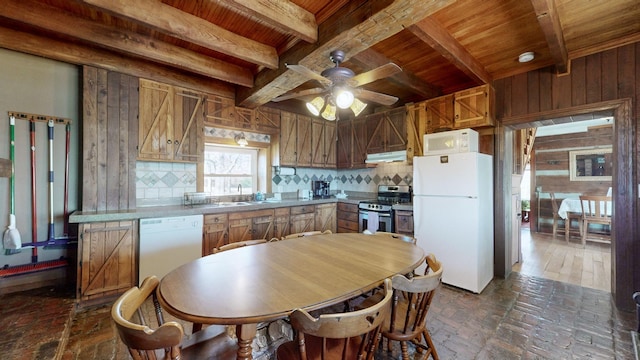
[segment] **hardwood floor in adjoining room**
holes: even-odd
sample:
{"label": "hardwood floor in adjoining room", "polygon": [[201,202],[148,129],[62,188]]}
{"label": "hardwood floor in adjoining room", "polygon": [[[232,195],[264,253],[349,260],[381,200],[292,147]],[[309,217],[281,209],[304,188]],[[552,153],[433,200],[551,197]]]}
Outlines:
{"label": "hardwood floor in adjoining room", "polygon": [[568,245],[565,240],[563,235],[558,236],[554,239],[550,234],[531,232],[528,227],[523,227],[521,231],[521,239],[522,261],[514,265],[512,270],[522,274],[544,278],[609,292],[611,291],[611,247],[607,244],[588,242],[583,249],[579,238],[572,237]]}

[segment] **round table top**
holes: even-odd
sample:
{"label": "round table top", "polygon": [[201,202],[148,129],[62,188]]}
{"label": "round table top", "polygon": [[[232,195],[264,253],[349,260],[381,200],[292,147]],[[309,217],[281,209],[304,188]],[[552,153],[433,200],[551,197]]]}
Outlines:
{"label": "round table top", "polygon": [[340,233],[327,235],[318,235],[243,247],[207,256],[188,263],[172,271],[161,280],[158,292],[160,302],[167,311],[178,318],[196,323],[209,324],[247,324],[284,318],[296,308],[311,310],[342,302],[366,292],[382,283],[386,277],[410,272],[424,261],[424,251],[414,244],[385,236],[367,235],[356,233]]}

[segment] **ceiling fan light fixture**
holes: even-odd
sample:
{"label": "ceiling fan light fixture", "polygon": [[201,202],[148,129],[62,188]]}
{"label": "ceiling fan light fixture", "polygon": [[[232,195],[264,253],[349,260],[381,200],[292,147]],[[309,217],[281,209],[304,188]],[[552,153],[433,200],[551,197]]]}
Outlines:
{"label": "ceiling fan light fixture", "polygon": [[314,116],[318,116],[324,106],[325,100],[321,97],[316,97],[311,101],[306,103],[307,108]]}
{"label": "ceiling fan light fixture", "polygon": [[350,107],[353,103],[355,98],[353,93],[347,89],[339,89],[337,92],[335,101],[337,106],[342,109],[346,109]]}
{"label": "ceiling fan light fixture", "polygon": [[328,102],[323,112],[322,111],[322,116],[324,119],[332,121],[336,119],[336,106]]}
{"label": "ceiling fan light fixture", "polygon": [[353,103],[350,107],[356,117],[366,108],[367,104],[363,102],[356,98],[355,97]]}

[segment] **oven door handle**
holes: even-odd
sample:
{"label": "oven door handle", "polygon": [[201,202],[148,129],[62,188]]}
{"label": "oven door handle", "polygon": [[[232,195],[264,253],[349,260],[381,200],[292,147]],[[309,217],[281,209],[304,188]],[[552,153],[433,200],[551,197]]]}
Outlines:
{"label": "oven door handle", "polygon": [[[391,217],[391,213],[387,212],[377,212],[379,217]],[[370,211],[360,211],[360,214],[364,215],[368,215],[368,212]]]}

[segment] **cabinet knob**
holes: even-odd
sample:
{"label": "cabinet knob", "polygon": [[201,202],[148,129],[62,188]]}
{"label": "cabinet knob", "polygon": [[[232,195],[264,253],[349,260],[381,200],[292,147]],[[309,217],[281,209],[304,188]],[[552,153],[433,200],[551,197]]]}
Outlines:
{"label": "cabinet knob", "polygon": [[181,144],[180,143],[178,140],[174,140],[174,144],[177,145]]}
{"label": "cabinet knob", "polygon": [[167,140],[167,144],[171,144],[172,143],[171,140]]}

